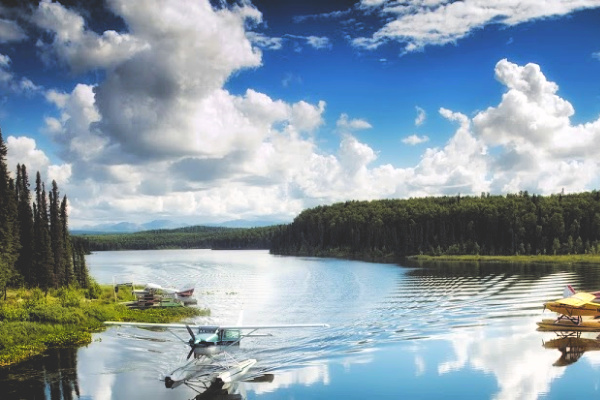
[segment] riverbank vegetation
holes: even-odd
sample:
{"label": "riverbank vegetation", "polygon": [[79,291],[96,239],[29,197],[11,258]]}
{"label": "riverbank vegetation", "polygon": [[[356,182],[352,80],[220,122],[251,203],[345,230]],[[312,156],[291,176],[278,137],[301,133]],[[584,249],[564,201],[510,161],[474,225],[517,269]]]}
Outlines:
{"label": "riverbank vegetation", "polygon": [[272,254],[293,255],[328,256],[376,261],[397,261],[411,255],[488,255],[492,256],[600,254],[600,192],[593,191],[576,194],[559,194],[547,196],[530,195],[526,192],[497,197],[486,194],[479,196],[452,196],[419,198],[403,200],[352,201],[305,210],[288,225],[279,227],[272,240],[271,249]]}
{"label": "riverbank vegetation", "polygon": [[418,261],[428,261],[471,262],[496,262],[524,264],[543,263],[578,264],[600,264],[600,254],[580,254],[560,255],[524,255],[502,256],[476,255],[444,255],[438,256],[424,255],[410,256],[406,259]]}
{"label": "riverbank vegetation", "polygon": [[132,250],[179,249],[197,249],[201,248],[216,249],[269,249],[272,236],[276,230],[277,226],[250,228],[233,228],[197,226],[174,229],[154,230],[132,233],[110,234],[89,234],[74,236],[84,241],[87,251]]}
{"label": "riverbank vegetation", "polygon": [[141,310],[130,309],[119,302],[130,300],[130,292],[120,290],[116,298],[112,287],[94,285],[88,289],[76,289],[70,288],[50,289],[46,295],[39,287],[31,290],[21,289],[8,291],[6,300],[0,302],[0,366],[9,365],[42,353],[49,348],[85,345],[91,342],[93,332],[103,329],[103,321],[127,321],[161,323],[166,323],[201,315],[210,315],[209,310],[192,307],[175,307]]}

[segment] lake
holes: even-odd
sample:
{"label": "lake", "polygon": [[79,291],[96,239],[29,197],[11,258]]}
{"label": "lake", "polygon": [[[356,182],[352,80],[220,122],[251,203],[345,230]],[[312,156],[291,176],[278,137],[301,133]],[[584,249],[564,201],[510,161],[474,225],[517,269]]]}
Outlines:
{"label": "lake", "polygon": [[429,399],[450,398],[473,399],[531,399],[598,398],[600,390],[600,350],[600,343],[593,334],[570,338],[536,331],[536,322],[554,314],[542,310],[542,302],[561,297],[566,283],[580,290],[600,289],[600,270],[595,266],[434,263],[403,266],[331,259],[272,256],[265,251],[160,250],[150,251],[96,252],[86,258],[91,274],[100,283],[112,283],[114,278],[182,287],[192,283],[199,305],[211,309],[211,317],[197,317],[195,324],[235,324],[243,311],[243,324],[328,323],[330,328],[270,331],[272,338],[245,338],[235,354],[237,359],[256,358],[256,369],[270,372],[261,382],[243,382],[225,392],[212,389],[201,395],[188,386],[166,389],[163,382],[165,375],[184,363],[189,349],[168,332],[156,332],[130,327],[113,327],[94,335],[92,344],[78,349],[56,350],[0,373],[1,398],[53,399],[264,399]]}

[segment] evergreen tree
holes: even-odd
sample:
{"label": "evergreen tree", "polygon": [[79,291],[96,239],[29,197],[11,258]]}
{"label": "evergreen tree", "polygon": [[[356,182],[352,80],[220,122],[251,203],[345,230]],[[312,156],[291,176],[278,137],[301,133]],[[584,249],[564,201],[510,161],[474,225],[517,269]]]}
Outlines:
{"label": "evergreen tree", "polygon": [[34,275],[32,270],[34,247],[34,230],[33,213],[31,203],[30,185],[25,165],[17,165],[17,183],[16,187],[17,191],[18,215],[21,248],[17,262],[17,270],[23,278],[25,283],[30,286],[35,285]]}
{"label": "evergreen tree", "polygon": [[71,240],[68,230],[67,198],[65,194],[61,203],[60,210],[60,218],[63,229],[62,233],[63,235],[62,243],[63,247],[63,253],[65,269],[65,284],[70,285],[75,282],[74,269],[73,255],[73,251],[72,247]]}
{"label": "evergreen tree", "polygon": [[35,189],[36,197],[36,203],[34,206],[34,271],[37,285],[47,292],[49,288],[56,286],[54,271],[54,259],[51,246],[51,240],[48,217],[48,209],[45,188],[38,170],[36,177],[36,185]]}
{"label": "evergreen tree", "polygon": [[0,295],[6,297],[6,290],[9,280],[13,277],[15,270],[15,265],[20,249],[18,230],[16,197],[15,192],[14,181],[10,178],[6,162],[7,150],[0,130]]}
{"label": "evergreen tree", "polygon": [[74,275],[77,282],[81,287],[85,288],[89,287],[90,280],[88,270],[86,264],[85,258],[86,250],[86,240],[81,238],[74,237],[72,241],[72,250],[74,270]]}
{"label": "evergreen tree", "polygon": [[64,254],[64,246],[63,242],[64,236],[64,229],[60,211],[59,196],[58,186],[55,180],[53,180],[51,192],[49,193],[50,213],[50,231],[51,245],[53,257],[54,271],[55,285],[59,287],[67,285],[66,278],[66,266]]}

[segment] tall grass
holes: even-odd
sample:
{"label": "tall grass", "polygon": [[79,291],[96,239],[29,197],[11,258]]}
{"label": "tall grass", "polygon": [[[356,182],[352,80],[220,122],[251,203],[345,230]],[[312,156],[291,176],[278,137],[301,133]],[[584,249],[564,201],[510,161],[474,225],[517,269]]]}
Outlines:
{"label": "tall grass", "polygon": [[[154,322],[165,323],[200,315],[209,315],[209,310],[190,307],[176,307],[160,309],[136,310],[130,309],[119,302],[131,299],[131,292],[120,291],[116,297],[111,286],[98,286],[91,294],[89,289],[65,288],[49,292],[47,296],[39,289],[28,290],[22,289],[9,291],[6,301],[0,301],[0,366],[12,364],[41,353],[50,347],[60,347],[81,345],[91,343],[91,332],[103,329],[103,322],[108,320],[121,321]],[[97,298],[90,299],[90,294]]]}

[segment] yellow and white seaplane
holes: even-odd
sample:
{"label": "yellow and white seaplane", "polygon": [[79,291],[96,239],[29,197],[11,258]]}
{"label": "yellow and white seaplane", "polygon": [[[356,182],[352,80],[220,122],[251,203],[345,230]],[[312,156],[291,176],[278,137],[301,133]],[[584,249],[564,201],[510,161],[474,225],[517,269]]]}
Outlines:
{"label": "yellow and white seaplane", "polygon": [[545,319],[538,323],[539,330],[548,331],[600,331],[600,292],[577,292],[568,284],[563,294],[564,298],[544,303],[544,307],[559,314],[558,318],[554,319]]}
{"label": "yellow and white seaplane", "polygon": [[[263,371],[255,371],[251,374],[250,370],[258,361],[252,358],[241,361],[237,361],[228,351],[231,347],[239,346],[242,339],[249,337],[271,337],[271,333],[258,333],[259,330],[325,328],[330,325],[320,323],[316,324],[260,325],[225,325],[221,326],[209,325],[167,324],[153,323],[120,322],[106,321],[106,325],[130,326],[149,329],[162,328],[166,329],[190,348],[186,364],[176,369],[167,375],[164,380],[165,388],[174,388],[183,384],[199,392],[197,387],[199,381],[205,389],[215,382],[222,384],[231,384],[242,381],[256,379],[265,375]],[[189,340],[185,340],[173,331],[184,329],[189,333]]]}

